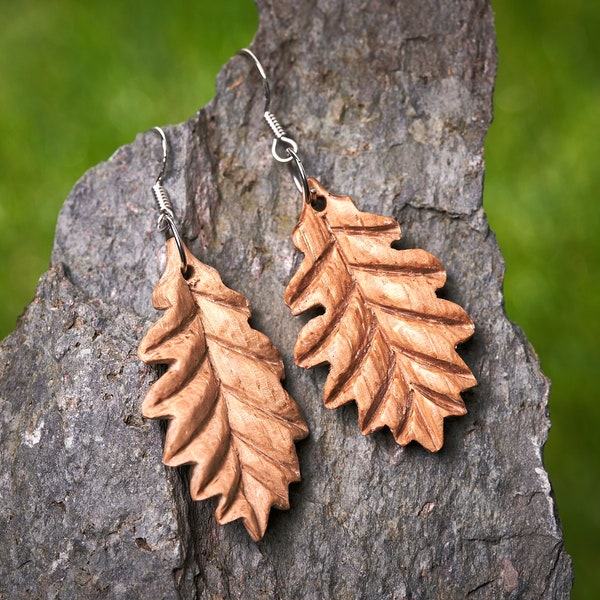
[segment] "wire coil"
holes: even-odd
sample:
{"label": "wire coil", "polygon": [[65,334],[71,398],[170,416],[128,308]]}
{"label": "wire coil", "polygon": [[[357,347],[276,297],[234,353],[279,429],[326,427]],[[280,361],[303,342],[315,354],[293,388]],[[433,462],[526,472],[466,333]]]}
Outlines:
{"label": "wire coil", "polygon": [[275,116],[269,111],[264,112],[264,118],[272,131],[276,139],[280,139],[286,135],[285,131],[280,124]]}
{"label": "wire coil", "polygon": [[165,214],[165,213],[174,218],[173,207],[168,195],[161,182],[156,182],[152,187],[152,191],[160,214]]}
{"label": "wire coil", "polygon": [[167,155],[168,145],[166,136],[161,127],[154,127],[153,130],[161,137],[163,154],[162,159],[161,170],[156,179],[155,183],[151,189],[158,208],[159,215],[158,220],[158,229],[162,231],[169,229],[171,235],[174,239],[182,262],[182,271],[185,275],[187,268],[187,260],[185,248],[175,222],[173,207],[169,197],[162,183],[166,171],[167,163]]}

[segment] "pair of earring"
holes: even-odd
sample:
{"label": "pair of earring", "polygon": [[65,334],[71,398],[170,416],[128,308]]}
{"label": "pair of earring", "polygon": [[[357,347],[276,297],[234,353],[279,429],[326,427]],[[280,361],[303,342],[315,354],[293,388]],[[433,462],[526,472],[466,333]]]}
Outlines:
{"label": "pair of earring", "polygon": [[[330,368],[324,387],[324,404],[332,409],[354,400],[357,404],[360,431],[367,435],[387,425],[400,446],[415,440],[432,452],[443,445],[443,418],[466,413],[460,392],[477,385],[474,376],[456,352],[456,346],[474,334],[473,322],[461,307],[435,295],[445,282],[445,272],[439,260],[422,249],[396,250],[391,245],[401,237],[397,220],[359,211],[350,198],[331,195],[316,179],[307,177],[294,140],[287,135],[269,108],[269,83],[259,59],[247,48],[240,52],[253,61],[262,79],[266,100],[264,118],[274,134],[272,154],[277,161],[287,163],[303,199],[302,213],[293,234],[293,243],[305,257],[286,288],[284,299],[295,316],[319,305],[325,312],[311,319],[300,332],[294,351],[296,364],[306,368],[329,362]],[[267,337],[249,326],[250,308],[247,298],[225,286],[216,270],[196,260],[182,241],[163,182],[167,160],[167,139],[159,127],[163,152],[162,169],[152,189],[159,209],[159,227],[168,231],[166,270],[153,292],[153,305],[165,313],[144,336],[138,351],[142,362],[168,365],[166,373],[152,385],[141,407],[145,418],[169,419],[162,462],[170,466],[191,465],[190,490],[194,501],[219,496],[215,517],[221,525],[240,518],[255,542],[264,536],[271,507],[289,509],[288,485],[301,477],[294,443],[308,435],[308,428],[298,407],[282,386],[283,368],[281,357]]]}

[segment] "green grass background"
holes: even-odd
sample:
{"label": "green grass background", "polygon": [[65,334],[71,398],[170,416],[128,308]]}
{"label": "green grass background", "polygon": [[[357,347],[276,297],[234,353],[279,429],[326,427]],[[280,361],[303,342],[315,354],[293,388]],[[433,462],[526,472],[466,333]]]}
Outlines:
{"label": "green grass background", "polygon": [[[600,414],[594,375],[598,369],[600,232],[598,192],[600,185],[600,2],[589,0],[494,0],[500,59],[495,101],[495,119],[486,144],[485,206],[507,262],[506,303],[509,316],[523,328],[539,354],[544,370],[553,382],[550,407],[553,426],[545,454],[564,527],[567,547],[574,559],[576,578],[573,599],[600,599],[600,485],[598,463],[600,436],[596,433]],[[37,278],[47,269],[57,212],[75,181],[89,168],[154,124],[183,122],[213,96],[215,76],[221,64],[252,39],[257,23],[256,9],[250,0],[222,0],[218,3],[146,0],[108,3],[95,0],[0,0],[2,27],[0,35],[0,337],[8,334],[33,294]]]}

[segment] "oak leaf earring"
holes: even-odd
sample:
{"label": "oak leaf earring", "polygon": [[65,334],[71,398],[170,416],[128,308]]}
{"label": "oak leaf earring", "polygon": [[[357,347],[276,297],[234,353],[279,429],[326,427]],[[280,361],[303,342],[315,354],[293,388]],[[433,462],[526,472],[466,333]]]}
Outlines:
{"label": "oak leaf earring", "polygon": [[360,431],[367,435],[388,425],[398,445],[405,445],[414,440],[432,452],[443,447],[443,417],[467,413],[460,393],[476,385],[476,379],[456,351],[456,345],[473,336],[474,325],[467,313],[457,304],[437,297],[436,290],[445,285],[446,273],[438,259],[422,249],[396,250],[390,246],[402,236],[396,219],[359,211],[350,198],[332,195],[315,178],[307,178],[295,141],[287,135],[269,109],[270,97],[268,80],[259,59],[247,48],[240,52],[252,61],[261,75],[266,97],[264,117],[274,135],[272,154],[277,161],[287,163],[303,199],[302,213],[293,233],[293,243],[305,257],[285,290],[284,300],[295,316],[315,307],[323,307],[324,313],[311,319],[299,333],[294,352],[296,365],[307,368],[326,363],[331,365],[323,390],[325,407],[336,408],[350,401],[356,401]]}
{"label": "oak leaf earring", "polygon": [[150,388],[142,404],[144,417],[169,420],[162,461],[170,467],[190,464],[190,492],[194,501],[219,496],[215,519],[222,524],[241,518],[251,537],[257,542],[264,536],[271,506],[281,509],[289,509],[288,485],[301,479],[294,442],[308,436],[308,428],[296,404],[281,385],[284,371],[280,355],[267,337],[249,326],[250,306],[246,297],[224,286],[217,271],[196,259],[185,246],[176,227],[172,206],[163,185],[167,162],[167,140],[163,130],[155,126],[154,131],[161,136],[163,153],[161,170],[152,189],[159,210],[159,228],[167,231],[166,268],[152,295],[154,307],[165,312],[145,335],[138,349],[139,359],[148,364],[167,364],[167,371]]}

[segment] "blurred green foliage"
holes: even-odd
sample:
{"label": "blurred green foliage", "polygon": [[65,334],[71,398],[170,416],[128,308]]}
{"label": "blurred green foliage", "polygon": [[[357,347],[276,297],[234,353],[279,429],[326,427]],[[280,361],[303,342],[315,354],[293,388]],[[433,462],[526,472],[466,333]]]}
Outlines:
{"label": "blurred green foliage", "polygon": [[16,318],[33,296],[38,277],[47,269],[58,210],[76,180],[91,166],[109,157],[119,146],[132,141],[136,134],[154,125],[180,122],[186,120],[214,96],[215,74],[223,63],[242,46],[250,44],[258,23],[257,9],[251,0],[222,0],[218,2],[135,0],[108,3],[101,0],[0,0],[2,23],[0,43],[0,337],[13,330]]}
{"label": "blurred green foliage", "polygon": [[[495,119],[486,144],[485,207],[507,261],[506,300],[508,315],[525,329],[553,383],[550,407],[553,425],[545,455],[558,500],[568,548],[574,559],[576,573],[575,600],[600,598],[600,564],[599,457],[600,436],[595,433],[600,412],[593,385],[598,359],[600,297],[595,288],[600,263],[599,216],[600,169],[596,165],[600,151],[600,3],[583,0],[494,0],[500,60],[495,101]],[[63,0],[0,0],[3,22],[0,43],[0,337],[12,331],[17,316],[33,296],[36,280],[48,265],[54,227],[59,208],[78,176],[151,125],[184,121],[212,97],[217,69],[237,50],[251,41],[257,26],[257,12],[251,0],[223,0],[219,3],[138,1],[114,2]]]}
{"label": "blurred green foliage", "polygon": [[495,10],[499,64],[495,98],[495,118],[486,143],[486,171],[484,205],[506,260],[505,295],[508,316],[522,327],[541,358],[543,370],[552,380],[550,407],[552,427],[544,455],[556,496],[567,547],[573,558],[576,578],[573,599],[600,599],[600,467],[599,403],[597,398],[595,374],[599,368],[600,310],[600,201],[600,2],[579,0],[491,0]]}

